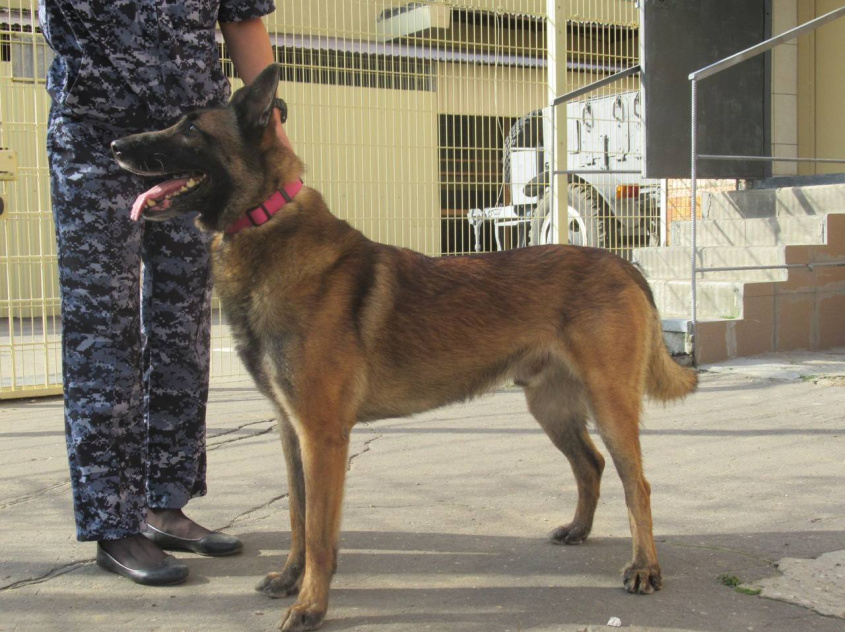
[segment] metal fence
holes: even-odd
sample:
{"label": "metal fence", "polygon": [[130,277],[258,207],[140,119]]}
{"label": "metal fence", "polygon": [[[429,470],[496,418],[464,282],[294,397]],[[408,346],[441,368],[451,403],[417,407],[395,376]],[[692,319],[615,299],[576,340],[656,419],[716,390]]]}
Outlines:
{"label": "metal fence", "polygon": [[0,219],[0,396],[60,393],[60,331],[55,242],[50,206],[45,145],[46,120],[49,102],[42,80],[51,57],[38,31],[35,3],[0,3],[0,146],[10,162],[17,164],[16,172],[2,174],[7,180],[0,182],[4,211]]}
{"label": "metal fence", "polygon": [[[529,239],[525,211],[535,212],[540,196],[522,208],[518,221],[508,225],[489,217],[470,224],[471,210],[510,206],[528,182],[518,182],[511,162],[515,125],[548,105],[546,0],[481,0],[418,2],[391,0],[285,0],[266,21],[283,74],[280,92],[291,108],[287,131],[307,167],[307,183],[321,190],[333,212],[374,239],[436,255],[453,255],[539,243]],[[17,174],[0,184],[5,210],[0,221],[0,398],[61,392],[60,330],[55,248],[44,146],[48,101],[42,80],[51,57],[39,32],[35,1],[0,0],[0,146],[17,159]],[[573,0],[567,24],[567,89],[576,88],[638,62],[638,14],[635,3],[624,0]],[[605,170],[609,164],[639,165],[636,78],[577,102],[570,137],[579,139],[569,158],[574,170]],[[654,209],[645,224],[638,206],[643,191],[602,174],[609,192],[592,217],[581,209],[580,223],[570,223],[571,240],[590,244],[590,226],[603,224],[601,245],[625,254],[633,246],[655,238]],[[212,375],[217,380],[243,375],[224,318],[215,304]],[[540,133],[531,139],[538,173],[548,160]],[[222,62],[236,88],[240,85],[220,38]],[[585,178],[575,173],[573,187]]]}

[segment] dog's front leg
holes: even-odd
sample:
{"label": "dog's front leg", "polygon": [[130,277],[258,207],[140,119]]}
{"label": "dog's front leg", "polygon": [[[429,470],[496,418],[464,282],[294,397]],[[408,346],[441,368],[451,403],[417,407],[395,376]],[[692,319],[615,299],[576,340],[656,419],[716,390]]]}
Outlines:
{"label": "dog's front leg", "polygon": [[299,435],[305,483],[305,571],[297,601],[285,612],[280,625],[281,630],[288,632],[298,632],[317,629],[322,623],[327,610],[329,585],[336,568],[341,509],[349,443],[349,429],[336,422],[313,421],[311,427],[307,422],[301,423]]}
{"label": "dog's front leg", "polygon": [[285,565],[281,572],[271,572],[256,586],[256,590],[274,598],[278,598],[297,593],[305,568],[305,486],[300,443],[295,431],[285,412],[280,409],[279,428],[288,477],[291,535],[291,545]]}

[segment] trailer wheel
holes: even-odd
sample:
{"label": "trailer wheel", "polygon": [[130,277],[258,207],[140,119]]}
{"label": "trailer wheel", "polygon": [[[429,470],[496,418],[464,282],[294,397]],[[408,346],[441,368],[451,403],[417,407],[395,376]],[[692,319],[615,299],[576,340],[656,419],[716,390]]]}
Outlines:
{"label": "trailer wheel", "polygon": [[618,239],[620,225],[610,209],[595,189],[588,184],[575,182],[568,185],[568,205],[575,210],[577,216],[581,219],[584,230],[583,241],[582,245],[603,248],[619,247]]}
{"label": "trailer wheel", "polygon": [[[568,187],[569,243],[573,245],[607,248],[618,246],[617,239],[619,224],[617,220],[595,190],[590,185],[579,183],[570,183]],[[539,202],[532,222],[531,245],[538,245],[556,243],[556,218],[549,213],[550,197],[545,195]]]}
{"label": "trailer wheel", "polygon": [[[548,211],[549,203],[547,198],[542,198],[537,208],[537,215],[532,221],[529,245],[544,245],[557,243],[557,213],[555,212],[553,217]],[[571,206],[568,210],[569,230],[568,243],[574,245],[584,245],[584,237],[586,229],[583,220]]]}

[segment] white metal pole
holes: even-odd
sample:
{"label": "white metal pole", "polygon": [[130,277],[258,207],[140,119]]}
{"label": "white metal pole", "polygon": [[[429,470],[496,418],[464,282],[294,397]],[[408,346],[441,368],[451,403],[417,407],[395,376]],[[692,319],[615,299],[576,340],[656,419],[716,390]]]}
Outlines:
{"label": "white metal pole", "polygon": [[660,193],[660,213],[659,217],[660,225],[660,233],[659,244],[662,248],[668,244],[668,227],[669,213],[668,209],[669,199],[669,190],[668,179],[661,180]]}
{"label": "white metal pole", "polygon": [[698,157],[697,152],[697,81],[692,78],[691,83],[691,215],[691,329],[690,352],[695,361],[697,325],[697,288],[696,284],[697,260],[697,164]]}
{"label": "white metal pole", "polygon": [[558,113],[553,104],[558,95],[566,93],[567,86],[567,21],[571,11],[571,0],[547,0],[548,102],[552,111],[551,163],[549,167],[550,186],[549,195],[551,196],[549,210],[552,220],[557,216],[557,243],[568,244],[568,197],[567,174],[558,172],[568,170],[566,103]]}

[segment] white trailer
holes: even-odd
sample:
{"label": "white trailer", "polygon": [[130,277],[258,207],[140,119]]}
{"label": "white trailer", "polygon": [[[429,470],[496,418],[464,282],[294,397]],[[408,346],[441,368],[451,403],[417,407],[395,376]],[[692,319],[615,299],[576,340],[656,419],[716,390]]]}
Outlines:
{"label": "white trailer", "polygon": [[[660,182],[641,178],[643,134],[639,91],[633,91],[620,94],[567,103],[567,147],[569,243],[609,248],[623,254],[637,246],[658,244],[660,237]],[[557,241],[557,213],[549,213],[548,187],[551,157],[551,108],[530,112],[515,123],[506,139],[503,159],[504,181],[510,196],[509,205],[469,210],[468,220],[475,230],[475,250],[482,250],[482,227],[485,222],[493,222],[497,250],[503,248],[502,229],[514,228],[518,246],[553,243]]]}

